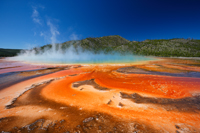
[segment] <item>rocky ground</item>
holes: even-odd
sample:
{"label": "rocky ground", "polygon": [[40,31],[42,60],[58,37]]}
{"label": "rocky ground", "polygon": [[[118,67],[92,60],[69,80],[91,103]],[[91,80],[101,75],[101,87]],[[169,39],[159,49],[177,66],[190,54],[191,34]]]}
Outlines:
{"label": "rocky ground", "polygon": [[200,78],[199,74],[200,70],[200,62],[193,60],[172,59],[166,58],[158,61],[152,61],[141,64],[117,65],[94,65],[82,66],[78,65],[62,66],[54,66],[50,65],[46,66],[37,65],[31,66],[25,66],[28,64],[19,64],[13,65],[13,62],[1,61],[0,77],[1,81],[0,86],[0,131],[17,133],[22,132],[56,132],[77,133],[81,132],[86,133],[96,133],[100,132],[105,133],[120,133],[124,132],[137,133],[150,132],[154,133],[159,132],[174,132],[178,133],[187,132],[200,132],[200,127],[199,123],[200,119]]}

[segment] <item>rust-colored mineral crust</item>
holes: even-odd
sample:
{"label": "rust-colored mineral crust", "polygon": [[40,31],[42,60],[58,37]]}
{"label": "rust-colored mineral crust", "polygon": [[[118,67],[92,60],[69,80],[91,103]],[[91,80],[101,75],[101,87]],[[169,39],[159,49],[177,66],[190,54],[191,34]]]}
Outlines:
{"label": "rust-colored mineral crust", "polygon": [[[118,65],[111,65],[107,64],[101,65],[88,65],[84,66],[78,65],[53,65],[31,65],[15,62],[6,62],[6,66],[3,65],[3,60],[0,70],[0,79],[2,82],[0,85],[0,131],[9,132],[103,132],[157,132],[200,132],[200,62],[195,60],[187,60],[166,58],[161,60],[147,62],[142,64]],[[10,86],[5,83],[13,84]]]}

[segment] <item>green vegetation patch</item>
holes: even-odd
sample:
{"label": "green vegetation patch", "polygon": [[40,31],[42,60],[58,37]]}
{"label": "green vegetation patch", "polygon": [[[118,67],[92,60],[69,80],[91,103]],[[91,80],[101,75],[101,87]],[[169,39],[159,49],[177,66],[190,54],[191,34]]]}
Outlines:
{"label": "green vegetation patch", "polygon": [[22,50],[20,49],[4,49],[0,48],[0,57],[10,57],[15,56]]}
{"label": "green vegetation patch", "polygon": [[[80,52],[89,51],[96,54],[98,53],[102,53],[102,52],[106,54],[111,53],[111,54],[117,52],[123,54],[132,54],[150,56],[172,57],[200,57],[200,40],[188,39],[174,38],[176,39],[168,39],[150,40],[148,39],[144,41],[139,42],[137,41],[130,41],[120,36],[116,35],[112,36],[108,36],[92,38],[88,38],[81,40],[75,40],[69,41],[62,43],[57,43],[55,46],[56,50],[59,50],[59,52],[64,52],[71,47],[73,47],[75,52],[79,53]],[[21,51],[17,49],[0,49],[0,57],[13,56],[14,56]],[[36,54],[41,53],[52,48],[52,44],[48,44],[38,48],[33,48]]]}
{"label": "green vegetation patch", "polygon": [[60,44],[62,49],[64,50],[70,47],[70,46],[74,46],[77,51],[78,51],[81,46],[81,51],[90,51],[96,53],[104,52],[105,53],[109,53],[118,52],[122,54],[128,54],[126,53],[133,54],[151,56],[173,57],[200,57],[200,40],[188,39],[169,39],[151,40],[147,40],[139,42],[135,41],[130,41],[123,38],[120,36],[116,35],[114,36],[109,36],[94,38],[87,38],[82,40],[76,41],[70,41]]}

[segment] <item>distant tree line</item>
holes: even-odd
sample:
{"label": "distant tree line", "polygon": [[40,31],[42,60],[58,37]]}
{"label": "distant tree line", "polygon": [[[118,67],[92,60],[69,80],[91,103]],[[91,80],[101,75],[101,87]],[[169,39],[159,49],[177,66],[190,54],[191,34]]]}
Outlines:
{"label": "distant tree line", "polygon": [[[126,54],[133,54],[149,56],[153,56],[172,57],[200,57],[200,40],[190,39],[191,38],[186,39],[180,38],[168,39],[150,40],[148,39],[144,41],[130,41],[120,36],[116,35],[112,36],[108,36],[93,38],[92,37],[81,40],[69,41],[63,43],[57,44],[56,45],[56,50],[59,50],[59,52],[64,52],[68,49],[73,46],[73,47],[77,53],[83,51],[89,51],[94,53],[95,54],[104,52],[105,54],[119,52],[117,53]],[[14,56],[21,50],[0,49],[0,57],[13,56]],[[36,54],[43,52],[47,50],[51,49],[52,45],[50,43],[39,48],[35,48],[31,49],[34,50]]]}
{"label": "distant tree line", "polygon": [[15,56],[22,50],[20,49],[1,49],[0,47],[0,57],[10,57]]}
{"label": "distant tree line", "polygon": [[83,51],[88,50],[97,53],[101,52],[108,53],[118,52],[122,54],[128,54],[126,53],[133,54],[151,56],[175,57],[181,57],[179,56],[186,57],[200,57],[200,40],[188,39],[178,39],[180,38],[170,39],[150,40],[140,41],[142,42],[134,41],[129,41],[125,39],[120,36],[104,36],[106,37],[92,38],[87,38],[82,40],[62,43],[61,45],[63,49],[70,47],[72,45],[76,48],[77,46],[81,47]]}

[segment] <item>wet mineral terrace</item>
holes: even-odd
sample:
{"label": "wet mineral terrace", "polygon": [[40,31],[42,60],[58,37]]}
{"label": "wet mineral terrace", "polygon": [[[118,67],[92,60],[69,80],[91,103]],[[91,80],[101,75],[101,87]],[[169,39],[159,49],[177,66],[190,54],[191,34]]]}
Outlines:
{"label": "wet mineral terrace", "polygon": [[111,64],[87,65],[36,65],[17,62],[6,61],[5,59],[0,59],[0,132],[35,132],[42,133],[46,132],[87,133],[103,133],[107,132],[112,133],[142,133],[146,132],[150,133],[163,132],[177,133],[190,132],[195,133],[200,131],[200,60],[194,60],[163,58],[159,60],[153,61],[140,62],[132,64],[119,64],[115,65]]}

